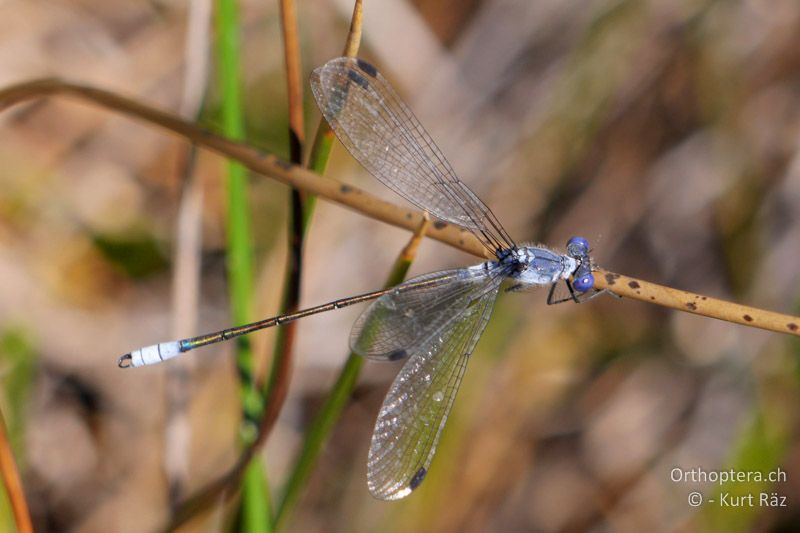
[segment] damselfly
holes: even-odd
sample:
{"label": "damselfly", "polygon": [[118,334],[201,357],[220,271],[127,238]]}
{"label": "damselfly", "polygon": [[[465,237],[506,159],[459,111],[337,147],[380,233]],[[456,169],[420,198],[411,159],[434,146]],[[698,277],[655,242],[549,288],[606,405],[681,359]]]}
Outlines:
{"label": "damselfly", "polygon": [[[135,350],[119,358],[119,367],[137,367],[163,361],[194,349],[318,313],[375,299],[354,324],[349,342],[353,351],[371,359],[388,361],[407,360],[386,396],[376,421],[368,457],[368,488],[375,497],[387,500],[401,499],[419,486],[426,476],[469,357],[485,327],[502,283],[509,279],[511,291],[536,286],[550,286],[548,305],[569,300],[580,302],[596,295],[588,242],[579,236],[569,239],[565,255],[540,246],[517,246],[492,212],[458,177],[424,128],[377,69],[363,60],[343,57],[332,60],[312,73],[311,89],[324,116],[348,151],[378,180],[421,209],[442,220],[456,224],[472,232],[495,258],[474,266],[426,274],[392,288],[346,298],[315,307],[192,338],[158,344]],[[570,296],[559,300],[554,297],[555,286],[564,281]]]}

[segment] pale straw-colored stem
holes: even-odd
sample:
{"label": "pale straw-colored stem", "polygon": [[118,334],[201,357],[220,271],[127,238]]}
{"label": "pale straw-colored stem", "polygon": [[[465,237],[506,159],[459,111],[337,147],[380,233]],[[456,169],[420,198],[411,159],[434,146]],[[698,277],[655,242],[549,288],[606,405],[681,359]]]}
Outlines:
{"label": "pale straw-colored stem", "polygon": [[[47,78],[18,84],[0,91],[0,110],[20,102],[51,95],[66,94],[165,128],[198,145],[240,162],[253,171],[347,207],[362,214],[395,226],[414,231],[422,221],[422,213],[412,209],[407,209],[377,198],[355,187],[328,177],[321,176],[243,143],[232,141],[205,130],[174,115],[104,90]],[[800,318],[764,310],[658,285],[600,269],[596,276],[597,287],[610,289],[618,295],[679,310],[753,327],[800,336]],[[465,229],[437,220],[427,229],[426,236],[480,257],[487,257],[487,252],[476,238]]]}

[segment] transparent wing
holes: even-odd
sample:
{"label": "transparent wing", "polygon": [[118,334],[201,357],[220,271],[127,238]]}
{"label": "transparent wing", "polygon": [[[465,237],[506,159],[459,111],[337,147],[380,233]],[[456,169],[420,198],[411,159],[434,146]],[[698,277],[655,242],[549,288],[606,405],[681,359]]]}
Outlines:
{"label": "transparent wing", "polygon": [[377,419],[369,451],[367,479],[368,487],[373,496],[387,501],[404,497],[419,486],[428,472],[436,447],[464,373],[469,356],[472,352],[489,319],[501,280],[493,278],[483,293],[478,295],[456,314],[413,353],[394,381],[385,399]]}
{"label": "transparent wing", "polygon": [[498,275],[502,281],[503,273],[501,268],[484,263],[475,267],[429,273],[409,280],[377,299],[359,316],[352,328],[350,342],[353,351],[365,357],[383,360],[400,360],[415,352],[431,335],[464,309],[477,295],[485,292],[487,284],[491,285]]}
{"label": "transparent wing", "polygon": [[411,111],[402,101],[384,77],[370,64],[360,59],[339,57],[314,70],[311,77],[311,88],[320,109],[339,139],[356,159],[377,179],[418,207],[441,219],[455,223],[472,231],[490,251],[512,247],[514,243],[489,208],[458,178],[447,160]]}

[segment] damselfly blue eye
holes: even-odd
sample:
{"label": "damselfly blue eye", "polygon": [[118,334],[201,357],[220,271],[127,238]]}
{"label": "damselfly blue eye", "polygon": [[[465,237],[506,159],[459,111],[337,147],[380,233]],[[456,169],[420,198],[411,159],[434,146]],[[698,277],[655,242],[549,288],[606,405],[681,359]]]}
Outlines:
{"label": "damselfly blue eye", "polygon": [[594,284],[594,276],[589,272],[583,272],[581,273],[577,273],[573,281],[573,286],[577,291],[581,292],[585,292],[593,288]]}
{"label": "damselfly blue eye", "polygon": [[567,249],[570,255],[574,256],[583,256],[589,254],[589,243],[584,237],[574,236],[568,240],[567,245]]}

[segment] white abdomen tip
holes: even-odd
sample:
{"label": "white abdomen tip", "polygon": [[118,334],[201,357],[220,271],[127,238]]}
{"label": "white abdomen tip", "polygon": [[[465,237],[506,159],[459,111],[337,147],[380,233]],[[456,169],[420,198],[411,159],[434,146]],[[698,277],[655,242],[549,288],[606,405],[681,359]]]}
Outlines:
{"label": "white abdomen tip", "polygon": [[154,364],[167,360],[180,354],[180,343],[175,341],[148,346],[131,352],[130,366],[134,368],[147,365]]}

